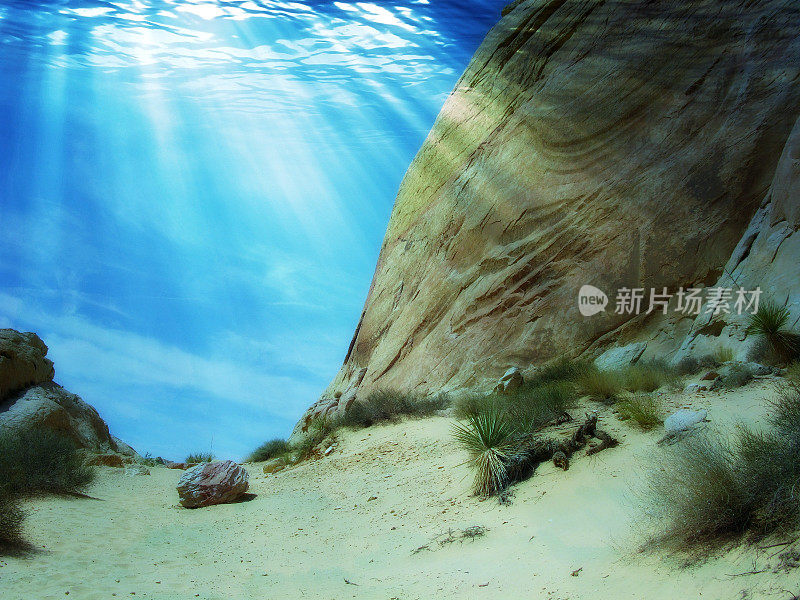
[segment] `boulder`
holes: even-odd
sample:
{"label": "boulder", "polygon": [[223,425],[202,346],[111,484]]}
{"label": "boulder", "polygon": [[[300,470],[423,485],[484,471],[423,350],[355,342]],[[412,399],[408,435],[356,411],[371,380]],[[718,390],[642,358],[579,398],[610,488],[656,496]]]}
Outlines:
{"label": "boulder", "polygon": [[184,470],[187,468],[187,464],[185,462],[165,461],[164,466],[169,469]]}
{"label": "boulder", "polygon": [[601,370],[619,370],[629,366],[637,362],[647,348],[647,342],[631,343],[624,346],[611,348],[607,350],[595,359],[595,365]]}
{"label": "boulder", "polygon": [[117,453],[119,446],[111,436],[107,425],[94,408],[76,395],[69,392],[52,381],[26,389],[21,395],[6,402],[6,409],[0,413],[0,427],[13,430],[46,428],[56,432],[72,440],[77,446],[94,452],[105,453]]}
{"label": "boulder", "polygon": [[684,393],[689,394],[697,393],[703,391],[709,391],[709,386],[705,384],[697,383],[692,382],[686,385],[684,389]]}
{"label": "boulder", "polygon": [[235,462],[229,461],[217,461],[199,464],[185,471],[179,481],[177,488],[181,505],[188,508],[195,508],[225,503],[233,502],[245,493],[248,488],[248,474],[246,470]]}
{"label": "boulder", "polygon": [[23,333],[10,329],[0,329],[0,402],[21,391],[31,386],[52,381],[54,374],[53,362],[46,358],[48,348],[35,333]]}
{"label": "boulder", "polygon": [[518,367],[512,367],[506,371],[506,373],[500,378],[496,389],[502,393],[508,393],[517,389],[524,383],[523,377]]}
{"label": "boulder", "polygon": [[285,460],[281,458],[275,458],[269,460],[264,463],[263,468],[263,472],[266,474],[270,474],[278,472],[282,470],[287,466]]}
{"label": "boulder", "polygon": [[698,424],[707,420],[707,410],[694,411],[687,409],[681,409],[665,418],[664,425],[665,430],[668,435],[677,433],[688,429]]}

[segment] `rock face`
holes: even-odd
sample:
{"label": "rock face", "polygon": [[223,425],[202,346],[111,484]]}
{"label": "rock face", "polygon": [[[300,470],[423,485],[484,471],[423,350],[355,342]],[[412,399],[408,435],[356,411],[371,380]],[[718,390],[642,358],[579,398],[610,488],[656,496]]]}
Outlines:
{"label": "rock face", "polygon": [[131,447],[111,436],[107,425],[93,407],[52,381],[54,374],[53,362],[46,358],[47,348],[40,338],[32,333],[20,333],[13,330],[0,330],[0,391],[0,428],[14,430],[33,428],[48,428],[72,440],[80,447],[100,455],[114,454],[133,458],[137,454]]}
{"label": "rock face", "polygon": [[577,291],[588,283],[612,295],[619,289],[708,286],[718,281],[731,255],[754,273],[766,261],[776,282],[793,283],[779,271],[798,256],[798,194],[793,194],[798,144],[785,144],[800,112],[800,6],[792,0],[663,0],[658,2],[610,0],[524,0],[513,4],[486,38],[453,91],[403,181],[396,200],[365,307],[342,368],[324,395],[329,398],[349,387],[361,369],[366,369],[358,394],[379,388],[419,391],[489,386],[510,366],[535,364],[559,355],[595,354],[605,346],[649,340],[647,353],[676,352],[694,320],[675,316],[615,314],[613,299],[605,312],[586,318],[578,312]]}
{"label": "rock face", "polygon": [[195,508],[231,502],[237,499],[248,490],[248,474],[245,469],[233,461],[228,460],[199,464],[185,471],[182,476],[177,486],[181,505],[188,508]]}
{"label": "rock face", "polygon": [[31,386],[52,381],[54,374],[53,363],[46,356],[48,349],[39,337],[33,333],[21,333],[11,329],[0,329],[0,400]]}

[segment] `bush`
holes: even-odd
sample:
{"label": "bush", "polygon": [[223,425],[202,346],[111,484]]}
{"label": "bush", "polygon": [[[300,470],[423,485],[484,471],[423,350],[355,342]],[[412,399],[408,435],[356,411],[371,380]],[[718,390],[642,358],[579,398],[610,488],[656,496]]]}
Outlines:
{"label": "bush", "polygon": [[519,433],[531,433],[541,428],[573,406],[577,396],[576,385],[568,381],[554,381],[534,385],[525,385],[512,393],[495,397],[494,403],[506,416],[513,428]]}
{"label": "bush", "polygon": [[392,420],[401,416],[429,416],[449,405],[450,401],[446,395],[426,396],[418,394],[410,394],[387,390],[371,392],[364,401],[357,401],[352,404],[342,421],[343,425],[360,428],[367,427],[379,422]]}
{"label": "bush", "polygon": [[624,374],[617,371],[602,371],[598,369],[594,369],[581,375],[577,382],[578,389],[580,393],[596,400],[613,403],[620,391],[624,388],[625,378]]}
{"label": "bush", "polygon": [[253,451],[247,459],[247,462],[260,462],[269,460],[284,455],[291,450],[289,444],[285,439],[279,438],[275,438],[263,444]]}
{"label": "bush", "polygon": [[190,453],[186,458],[184,462],[190,464],[194,464],[212,462],[215,458],[213,454],[209,452],[206,453],[202,452]]}
{"label": "bush", "polygon": [[765,340],[775,360],[780,362],[790,360],[798,355],[800,348],[797,335],[787,329],[790,313],[787,307],[766,299],[760,305],[756,313],[750,315],[748,325],[746,330],[747,334],[755,335]]}
{"label": "bush", "polygon": [[469,417],[467,425],[455,424],[453,430],[454,439],[470,454],[471,462],[475,470],[473,490],[476,495],[486,497],[501,491],[506,486],[507,476],[504,460],[512,447],[513,429],[509,424],[505,415],[498,410],[489,410]]}
{"label": "bush", "polygon": [[795,386],[800,388],[800,362],[796,361],[788,366],[786,370],[786,375],[787,380]]}
{"label": "bush", "polygon": [[18,499],[14,496],[10,495],[4,490],[0,490],[0,549],[9,547],[22,546],[24,543],[22,539],[22,526],[25,516],[24,512],[20,508]]}
{"label": "bush", "polygon": [[48,430],[31,429],[23,431],[6,431],[0,434],[0,479],[9,495],[31,495],[53,493],[73,493],[83,491],[93,480],[94,472],[83,464],[83,457],[74,444],[66,438]]}
{"label": "bush", "polygon": [[656,398],[647,394],[636,394],[629,397],[619,400],[616,406],[620,414],[620,417],[624,419],[630,419],[637,423],[644,430],[650,430],[663,423],[663,418],[661,409]]}
{"label": "bush", "polygon": [[298,443],[292,445],[289,452],[295,455],[292,462],[299,462],[307,459],[314,455],[317,446],[336,430],[340,423],[333,419],[326,417],[315,417],[309,424],[306,433]]}
{"label": "bush", "polygon": [[492,393],[488,395],[470,394],[465,394],[457,396],[453,402],[453,416],[458,419],[466,419],[491,409],[497,406],[497,394]]}
{"label": "bush", "polygon": [[674,370],[676,375],[680,375],[682,376],[694,374],[702,369],[709,369],[718,367],[720,364],[715,355],[707,354],[699,357],[691,356],[685,356],[675,365]]}
{"label": "bush", "polygon": [[649,477],[649,502],[667,523],[663,536],[658,540],[685,548],[713,546],[729,541],[758,540],[771,535],[788,535],[800,527],[800,492],[797,485],[800,480],[800,394],[792,390],[773,403],[770,430],[758,433],[741,426],[734,441],[730,443],[699,434],[688,438],[670,448],[662,467]]}
{"label": "bush", "polygon": [[533,387],[546,383],[561,381],[576,382],[587,373],[595,370],[596,368],[592,362],[584,360],[573,360],[565,358],[561,358],[547,363],[537,370],[527,383]]}

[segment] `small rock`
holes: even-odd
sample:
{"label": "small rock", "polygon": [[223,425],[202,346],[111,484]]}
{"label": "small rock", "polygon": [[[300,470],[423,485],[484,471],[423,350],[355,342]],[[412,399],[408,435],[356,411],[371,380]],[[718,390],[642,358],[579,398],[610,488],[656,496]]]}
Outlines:
{"label": "small rock", "polygon": [[687,429],[701,422],[707,420],[707,410],[694,411],[687,409],[680,409],[665,419],[664,426],[667,434],[673,434]]}
{"label": "small rock", "polygon": [[695,393],[702,391],[708,391],[708,386],[703,384],[697,383],[689,383],[684,389],[684,393],[690,394]]}
{"label": "small rock", "polygon": [[512,367],[506,371],[506,373],[498,380],[497,390],[506,393],[514,390],[520,387],[524,382],[523,377],[518,367]]}
{"label": "small rock", "polygon": [[268,474],[276,473],[282,470],[286,467],[286,463],[283,459],[279,458],[274,458],[265,462],[263,466],[263,473]]}
{"label": "small rock", "polygon": [[248,472],[242,467],[233,461],[227,461],[216,461],[197,465],[184,472],[177,486],[181,505],[188,508],[194,508],[232,502],[238,498],[248,490]]}
{"label": "small rock", "polygon": [[125,476],[130,476],[130,477],[146,475],[150,475],[150,470],[146,466],[139,464],[132,464],[125,467],[123,472]]}
{"label": "small rock", "polygon": [[377,500],[377,496],[372,496],[368,498],[368,501],[372,501]]}
{"label": "small rock", "polygon": [[164,466],[169,469],[175,469],[184,470],[187,468],[187,464],[183,462],[165,461]]}

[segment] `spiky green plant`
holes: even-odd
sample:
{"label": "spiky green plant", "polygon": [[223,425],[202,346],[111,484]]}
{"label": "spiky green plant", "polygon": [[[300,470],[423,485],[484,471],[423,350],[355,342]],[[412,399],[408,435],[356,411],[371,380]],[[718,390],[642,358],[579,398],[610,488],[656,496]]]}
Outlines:
{"label": "spiky green plant", "polygon": [[505,419],[505,415],[497,410],[491,409],[468,417],[467,425],[455,424],[453,430],[454,439],[469,452],[472,465],[476,471],[473,488],[474,494],[484,498],[503,490],[507,482],[507,475],[504,461],[513,445],[514,430]]}
{"label": "spiky green plant", "polygon": [[766,300],[760,304],[756,313],[750,315],[746,331],[747,335],[754,335],[765,340],[769,348],[779,361],[786,361],[798,355],[798,336],[786,328],[791,314],[785,305],[780,305],[770,300]]}

